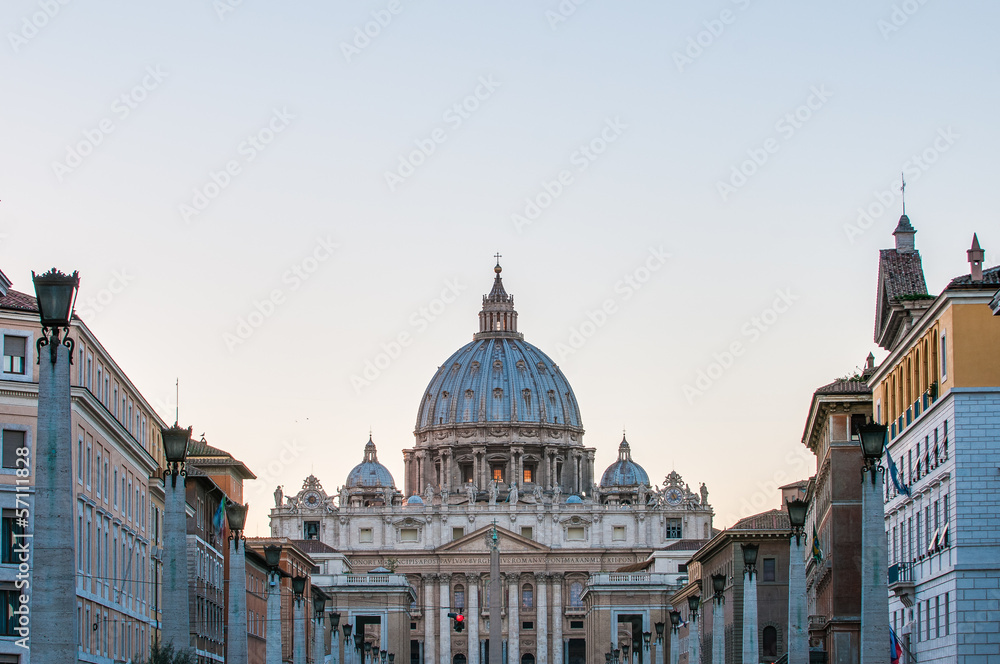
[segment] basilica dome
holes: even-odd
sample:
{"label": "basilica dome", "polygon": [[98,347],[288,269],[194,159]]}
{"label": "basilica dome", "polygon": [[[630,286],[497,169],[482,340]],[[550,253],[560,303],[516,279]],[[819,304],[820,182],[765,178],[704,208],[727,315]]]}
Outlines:
{"label": "basilica dome", "polygon": [[377,460],[376,447],[370,436],[365,448],[363,461],[352,469],[348,475],[345,485],[347,489],[367,487],[394,487],[394,480],[389,470]]}
{"label": "basilica dome", "polygon": [[523,335],[517,332],[517,314],[513,307],[513,297],[505,292],[500,276],[501,267],[497,265],[492,293],[483,297],[483,309],[480,315],[480,330],[471,342],[460,348],[439,367],[426,389],[417,414],[416,431],[439,426],[484,423],[533,423],[582,430],[582,423],[576,398],[568,381],[550,357],[523,339]]}
{"label": "basilica dome", "polygon": [[619,456],[617,461],[613,463],[605,470],[600,483],[603,489],[618,487],[644,485],[649,486],[649,479],[645,470],[638,464],[633,461],[631,457],[630,445],[623,435],[619,448]]}

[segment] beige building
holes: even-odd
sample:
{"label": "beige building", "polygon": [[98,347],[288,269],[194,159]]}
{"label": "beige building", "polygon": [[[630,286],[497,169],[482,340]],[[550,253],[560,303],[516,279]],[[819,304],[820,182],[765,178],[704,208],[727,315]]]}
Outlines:
{"label": "beige building", "polygon": [[[704,484],[696,493],[673,471],[655,488],[644,469],[632,459],[630,444],[623,438],[618,447],[618,458],[595,483],[594,448],[584,447],[582,419],[573,390],[557,364],[520,334],[512,297],[505,292],[497,264],[492,292],[485,296],[474,339],[442,363],[419,400],[414,447],[404,451],[405,476],[401,493],[389,471],[378,461],[375,443],[369,438],[361,460],[334,494],[327,494],[318,478],[310,476],[297,493],[286,497],[279,486],[271,516],[271,536],[323,542],[324,550],[309,553],[321,568],[314,580],[333,598],[330,609],[341,614],[341,625],[350,624],[354,642],[371,641],[403,663],[478,664],[488,661],[489,621],[501,620],[506,661],[527,664],[602,662],[611,642],[639,641],[660,622],[668,623],[666,596],[687,582],[685,563],[711,533],[712,512]],[[495,524],[499,534],[503,596],[500,616],[489,615],[489,550],[486,537]],[[664,661],[666,643],[636,652],[634,662]],[[448,612],[464,614],[467,630],[457,633]]]}

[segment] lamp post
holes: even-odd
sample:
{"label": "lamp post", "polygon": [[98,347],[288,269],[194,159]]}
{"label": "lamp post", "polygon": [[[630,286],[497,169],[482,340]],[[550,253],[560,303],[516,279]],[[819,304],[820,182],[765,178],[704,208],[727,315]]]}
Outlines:
{"label": "lamp post", "polygon": [[282,547],[278,545],[266,545],[264,549],[265,561],[268,568],[268,589],[266,611],[267,616],[265,664],[282,664],[281,589],[280,563]]}
{"label": "lamp post", "polygon": [[632,660],[630,656],[630,643],[626,643],[621,646],[623,661],[624,664],[632,664]]}
{"label": "lamp post", "polygon": [[[889,664],[889,649],[886,644],[890,642],[887,577],[887,540],[884,521],[883,487],[884,469],[881,465],[881,458],[884,453],[887,425],[870,422],[859,426],[858,430],[864,461],[862,471],[862,544],[861,633],[860,664]],[[870,481],[865,483],[866,472]]]}
{"label": "lamp post", "polygon": [[381,664],[387,664],[387,658],[388,652],[384,649],[380,651],[381,660]]}
{"label": "lamp post", "polygon": [[304,592],[307,579],[303,576],[293,576],[292,585],[294,595],[293,604],[293,664],[307,664],[307,655],[305,619]]}
{"label": "lamp post", "polygon": [[327,598],[314,585],[313,590],[313,598],[315,621],[314,644],[314,662],[320,663],[325,661],[326,650],[325,645],[325,611],[327,602]]}
{"label": "lamp post", "polygon": [[245,547],[240,551],[240,544],[248,508],[247,504],[241,505],[226,501],[225,508],[226,518],[230,531],[229,544],[228,615],[226,646],[226,663],[245,664],[248,660],[246,593],[246,570]]}
{"label": "lamp post", "polygon": [[663,644],[665,629],[665,624],[662,622],[658,622],[654,624],[655,634],[655,645],[656,651],[654,652],[654,656],[652,660],[653,664],[660,664],[662,663],[658,660],[663,658],[659,655],[663,650]]}
{"label": "lamp post", "polygon": [[372,643],[367,640],[364,643],[364,657],[363,664],[369,664],[369,658],[372,651]]}
{"label": "lamp post", "polygon": [[713,635],[713,645],[712,664],[724,664],[725,654],[725,618],[723,606],[726,578],[726,574],[712,574],[711,578],[713,587]]}
{"label": "lamp post", "polygon": [[341,615],[339,612],[333,612],[330,614],[331,634],[331,654],[332,664],[338,664],[339,659],[340,639],[340,628],[339,630]]}
{"label": "lamp post", "polygon": [[696,596],[688,596],[689,620],[689,655],[688,660],[689,664],[700,664],[700,642],[698,626],[698,611],[700,604],[700,597]]}
{"label": "lamp post", "polygon": [[[644,652],[648,655],[651,651],[651,645],[652,633],[645,630],[642,634],[644,648]],[[655,662],[655,658],[651,658],[650,661]]]}
{"label": "lamp post", "polygon": [[680,611],[672,610],[669,615],[671,625],[670,640],[670,660],[669,664],[678,664],[680,652],[679,641],[679,631],[681,620],[681,616]]}
{"label": "lamp post", "polygon": [[162,640],[164,645],[171,644],[175,650],[182,651],[190,648],[190,623],[187,540],[185,482],[186,472],[185,461],[192,428],[183,429],[175,423],[172,427],[161,429],[163,449],[167,464],[164,476],[165,503],[164,508],[164,529],[163,600],[161,605],[170,609],[163,612]]}
{"label": "lamp post", "polygon": [[757,592],[756,563],[758,555],[759,545],[746,543],[741,544],[744,562],[744,591],[743,614],[743,664],[759,664],[759,653],[757,633],[758,612],[757,607]]}
{"label": "lamp post", "polygon": [[[74,599],[76,574],[73,529],[70,515],[75,514],[72,472],[72,445],[73,433],[71,415],[70,370],[74,343],[68,336],[79,279],[78,274],[65,275],[53,268],[50,272],[37,276],[32,272],[42,329],[37,345],[38,365],[38,394],[35,457],[23,456],[17,457],[34,477],[35,491],[32,540],[18,540],[18,546],[27,542],[33,549],[31,568],[32,579],[30,652],[38,662],[76,661],[79,629]],[[48,361],[42,362],[42,346],[49,346]]]}
{"label": "lamp post", "polygon": [[805,567],[803,538],[808,507],[807,501],[797,499],[792,501],[786,501],[786,507],[791,526],[788,592],[788,664],[808,664],[809,651],[808,644]]}
{"label": "lamp post", "polygon": [[344,660],[345,664],[350,664],[351,659],[350,657],[351,635],[353,626],[348,623],[343,625],[344,647]]}

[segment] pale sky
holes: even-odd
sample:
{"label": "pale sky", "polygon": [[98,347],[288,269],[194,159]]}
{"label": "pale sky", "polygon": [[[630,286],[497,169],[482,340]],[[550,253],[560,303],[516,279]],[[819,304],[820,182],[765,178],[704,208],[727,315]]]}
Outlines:
{"label": "pale sky", "polygon": [[[252,534],[264,534],[275,483],[293,494],[312,471],[331,494],[360,459],[371,427],[382,460],[402,484],[402,449],[410,446],[418,403],[437,366],[472,336],[498,250],[526,339],[554,358],[573,385],[599,472],[614,459],[624,426],[636,459],[658,484],[673,467],[693,486],[707,482],[719,527],[779,503],[775,486],[811,475],[815,465],[799,442],[813,389],[856,370],[871,350],[878,248],[890,247],[900,208],[898,177],[906,170],[907,204],[932,293],[968,269],[965,252],[977,231],[992,266],[1000,246],[992,196],[998,147],[996,6],[984,3],[876,0],[793,4],[746,0],[687,3],[587,1],[281,3],[245,0],[126,3],[8,0],[0,10],[2,86],[0,109],[0,266],[19,290],[31,293],[30,269],[80,270],[82,283],[77,309],[147,398],[172,423],[174,378],[181,380],[181,422],[246,462],[263,480],[247,486]],[[351,380],[377,360],[384,367],[368,386]],[[378,355],[403,333],[407,343],[388,363]]]}

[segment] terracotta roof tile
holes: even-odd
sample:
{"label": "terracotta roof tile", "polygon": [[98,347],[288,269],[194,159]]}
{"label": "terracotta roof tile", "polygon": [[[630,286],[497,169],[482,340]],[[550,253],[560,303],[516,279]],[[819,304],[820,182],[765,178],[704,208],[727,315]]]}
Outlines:
{"label": "terracotta roof tile", "polygon": [[791,527],[788,515],[784,510],[776,509],[741,519],[729,530],[790,530]]}
{"label": "terracotta roof tile", "polygon": [[12,290],[8,290],[6,295],[0,296],[0,309],[11,309],[15,310],[37,312],[38,310],[36,297]]}
{"label": "terracotta roof tile", "polygon": [[915,251],[906,253],[899,252],[895,249],[885,249],[880,251],[879,273],[885,284],[886,293],[890,301],[909,295],[924,295],[928,294],[919,252]]}
{"label": "terracotta roof tile", "polygon": [[965,274],[951,280],[947,288],[949,289],[956,288],[978,288],[985,285],[990,286],[995,286],[1000,284],[1000,266],[996,266],[983,271],[983,280],[980,282],[973,282],[971,278],[971,274]]}
{"label": "terracotta roof tile", "polygon": [[856,394],[871,394],[871,387],[861,380],[845,380],[840,379],[819,388],[815,391],[815,395]]}

